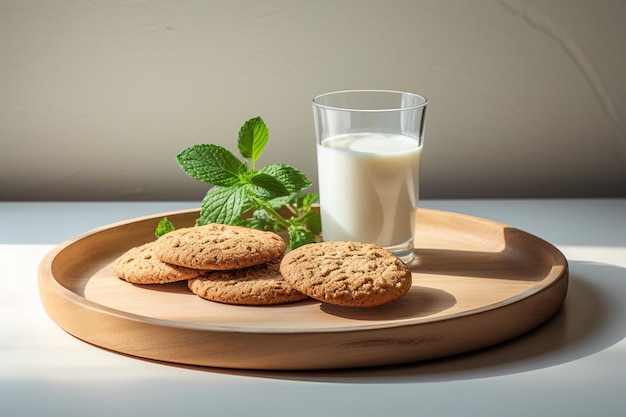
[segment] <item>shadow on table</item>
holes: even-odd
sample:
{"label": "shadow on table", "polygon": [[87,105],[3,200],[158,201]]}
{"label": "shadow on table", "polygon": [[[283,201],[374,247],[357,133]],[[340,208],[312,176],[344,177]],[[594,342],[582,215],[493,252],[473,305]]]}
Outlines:
{"label": "shadow on table", "polygon": [[513,374],[555,366],[589,356],[608,348],[622,340],[626,335],[626,304],[623,299],[626,292],[626,270],[610,265],[581,262],[570,262],[570,276],[568,294],[563,307],[553,318],[531,332],[499,345],[473,352],[444,359],[393,366],[339,370],[296,372],[223,370],[208,368],[193,368],[207,371],[262,378],[319,382],[364,383],[406,383],[463,380]]}

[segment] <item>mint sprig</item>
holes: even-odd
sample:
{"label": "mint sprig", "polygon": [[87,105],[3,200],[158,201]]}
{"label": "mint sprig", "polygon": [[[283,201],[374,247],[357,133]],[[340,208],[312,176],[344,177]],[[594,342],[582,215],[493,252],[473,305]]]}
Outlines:
{"label": "mint sprig", "polygon": [[[212,144],[201,144],[192,146],[181,151],[176,158],[181,169],[191,177],[212,185],[201,202],[200,216],[195,223],[199,225],[214,223],[242,225],[262,230],[288,231],[291,249],[316,241],[315,237],[321,233],[321,222],[319,214],[312,209],[312,205],[318,200],[318,194],[303,192],[313,184],[301,171],[287,164],[269,164],[257,170],[256,163],[268,143],[269,135],[268,129],[261,117],[256,117],[246,121],[239,131],[238,144],[238,152],[247,161],[242,161],[226,148]],[[288,208],[289,216],[283,217],[278,211]],[[244,213],[251,214],[244,217]]]}

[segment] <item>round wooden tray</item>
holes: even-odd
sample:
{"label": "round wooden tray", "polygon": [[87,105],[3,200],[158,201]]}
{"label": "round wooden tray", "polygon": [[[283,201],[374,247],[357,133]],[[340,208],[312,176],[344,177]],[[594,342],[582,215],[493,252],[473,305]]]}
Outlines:
{"label": "round wooden tray", "polygon": [[416,258],[410,265],[413,272],[413,286],[403,299],[381,307],[365,309],[339,307],[311,301],[268,307],[234,306],[205,301],[188,291],[186,282],[162,285],[137,286],[115,278],[111,263],[127,249],[154,239],[154,230],[159,220],[166,215],[177,227],[192,226],[198,216],[198,210],[179,211],[139,218],[93,230],[57,246],[42,261],[39,268],[39,289],[43,306],[52,319],[64,330],[82,340],[115,351],[143,358],[192,365],[246,369],[288,370],[344,368],[404,363],[442,357],[482,348],[510,339],[534,328],[555,314],[562,305],[567,291],[568,267],[565,257],[552,245],[526,232],[484,219],[435,210],[419,209],[417,215]]}

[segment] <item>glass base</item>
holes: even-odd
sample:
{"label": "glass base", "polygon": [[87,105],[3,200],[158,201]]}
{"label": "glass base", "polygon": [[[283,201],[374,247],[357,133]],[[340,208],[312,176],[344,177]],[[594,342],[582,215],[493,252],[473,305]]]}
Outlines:
{"label": "glass base", "polygon": [[415,253],[414,255],[414,250],[413,237],[407,241],[401,244],[383,248],[392,253],[402,260],[406,264],[410,263],[414,259]]}

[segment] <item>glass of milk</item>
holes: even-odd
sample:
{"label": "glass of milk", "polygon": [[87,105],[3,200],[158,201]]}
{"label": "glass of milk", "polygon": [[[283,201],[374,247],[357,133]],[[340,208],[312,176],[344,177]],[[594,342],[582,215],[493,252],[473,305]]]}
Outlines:
{"label": "glass of milk", "polygon": [[407,264],[414,258],[413,240],[419,191],[419,178],[423,139],[425,112],[428,100],[414,93],[380,90],[352,90],[327,93],[314,98],[313,105],[317,144],[318,179],[323,240],[328,241],[354,241],[377,244],[395,254]]}

